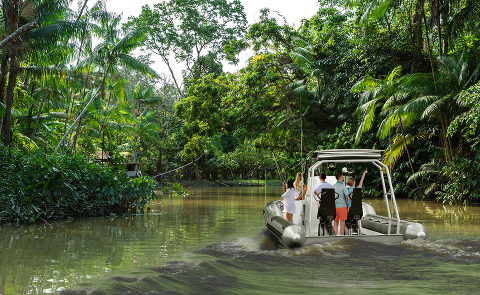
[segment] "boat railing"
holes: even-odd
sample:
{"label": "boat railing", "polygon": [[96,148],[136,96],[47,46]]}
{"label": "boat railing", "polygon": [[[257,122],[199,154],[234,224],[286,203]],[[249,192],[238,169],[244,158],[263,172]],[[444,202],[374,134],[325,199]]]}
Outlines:
{"label": "boat railing", "polygon": [[[302,218],[303,218],[302,222],[306,229],[308,235],[312,235],[312,227],[317,216],[312,216],[314,210],[312,210],[313,206],[316,205],[313,196],[315,172],[316,168],[325,163],[370,163],[379,169],[381,178],[383,194],[385,199],[389,220],[392,219],[391,209],[389,205],[389,195],[395,213],[398,224],[400,224],[400,218],[396,201],[389,169],[388,167],[376,158],[371,158],[367,157],[372,154],[370,150],[359,157],[349,157],[344,155],[340,156],[333,156],[332,153],[328,154],[317,153],[317,158],[320,158],[315,164],[310,167],[308,171],[307,194],[304,200],[304,204],[303,209],[306,214],[303,214]],[[384,175],[387,175],[388,187],[388,192],[387,190],[387,186],[385,182]],[[400,234],[400,227],[397,226],[396,230],[396,234]],[[388,229],[388,234],[390,234],[390,223]],[[321,159],[324,155],[327,159]]]}

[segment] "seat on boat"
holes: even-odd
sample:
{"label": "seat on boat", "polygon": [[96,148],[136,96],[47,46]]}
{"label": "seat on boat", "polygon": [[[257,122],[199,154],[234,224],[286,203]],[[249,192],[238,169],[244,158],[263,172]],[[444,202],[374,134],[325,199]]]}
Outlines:
{"label": "seat on boat", "polygon": [[347,215],[346,226],[346,227],[348,234],[352,234],[354,231],[356,234],[360,234],[360,230],[358,225],[358,221],[362,218],[363,214],[362,199],[362,195],[361,188],[354,188],[351,197],[351,206],[349,211]]}
{"label": "seat on boat", "polygon": [[321,191],[320,207],[317,213],[317,218],[319,219],[318,236],[334,235],[333,227],[332,222],[336,217],[335,194],[335,190],[332,188],[323,188]]}

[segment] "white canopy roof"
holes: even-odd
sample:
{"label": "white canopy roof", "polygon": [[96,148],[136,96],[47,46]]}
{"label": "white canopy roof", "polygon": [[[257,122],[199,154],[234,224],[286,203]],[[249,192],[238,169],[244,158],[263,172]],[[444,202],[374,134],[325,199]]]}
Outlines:
{"label": "white canopy roof", "polygon": [[370,161],[381,160],[384,150],[362,149],[337,149],[335,150],[327,150],[315,151],[312,160],[316,161],[327,160],[325,161],[344,162],[348,162],[354,160],[361,160]]}

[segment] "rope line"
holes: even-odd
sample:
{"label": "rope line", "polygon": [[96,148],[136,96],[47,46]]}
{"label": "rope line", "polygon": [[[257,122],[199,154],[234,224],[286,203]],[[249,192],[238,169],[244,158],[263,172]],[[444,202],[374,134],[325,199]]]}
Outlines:
{"label": "rope line", "polygon": [[163,175],[168,174],[175,171],[190,165],[194,163],[200,159],[203,155],[199,155],[201,156],[199,157],[194,161],[180,167],[166,172],[160,174],[152,177],[153,178]]}

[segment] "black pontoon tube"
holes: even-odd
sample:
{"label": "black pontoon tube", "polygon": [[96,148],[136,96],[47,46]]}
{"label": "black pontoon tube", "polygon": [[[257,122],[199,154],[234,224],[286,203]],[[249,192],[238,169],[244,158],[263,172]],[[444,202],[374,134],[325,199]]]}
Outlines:
{"label": "black pontoon tube", "polygon": [[305,231],[302,226],[293,223],[283,218],[283,204],[282,200],[272,201],[273,202],[268,203],[263,211],[266,225],[269,230],[287,247],[291,248],[300,247],[304,245],[306,240],[306,236]]}

